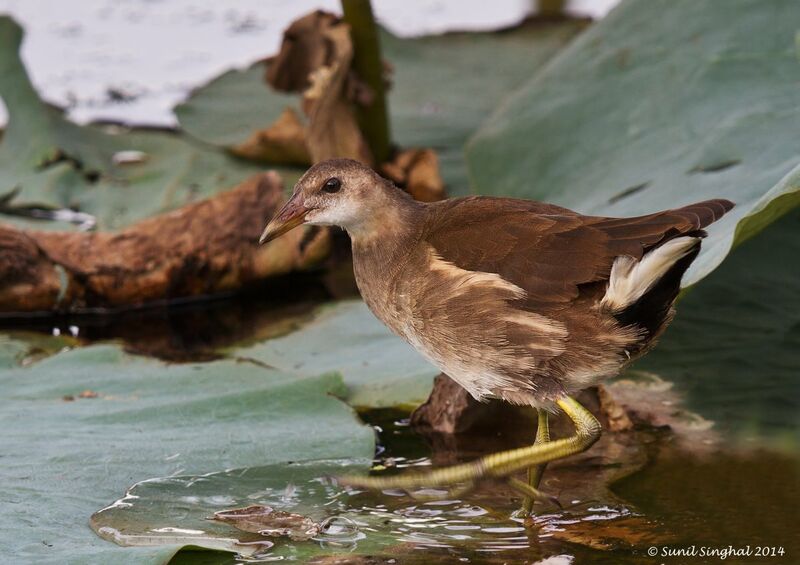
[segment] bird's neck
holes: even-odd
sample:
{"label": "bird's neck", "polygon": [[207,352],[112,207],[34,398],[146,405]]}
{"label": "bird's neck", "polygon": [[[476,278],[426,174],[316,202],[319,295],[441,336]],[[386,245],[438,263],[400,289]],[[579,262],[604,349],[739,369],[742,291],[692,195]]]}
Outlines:
{"label": "bird's neck", "polygon": [[397,188],[391,187],[380,191],[380,197],[370,201],[370,210],[362,216],[361,220],[345,227],[350,236],[354,249],[366,249],[376,247],[389,251],[393,247],[405,245],[408,239],[414,237],[418,232],[418,227],[423,220],[425,205],[412,199],[409,195]]}
{"label": "bird's neck", "polygon": [[352,243],[354,273],[356,282],[362,297],[373,312],[382,320],[391,319],[393,283],[398,273],[404,270],[407,262],[421,235],[427,211],[425,205],[417,202],[395,188],[398,196],[371,215],[369,222],[355,227],[349,225],[347,230],[350,235]]}

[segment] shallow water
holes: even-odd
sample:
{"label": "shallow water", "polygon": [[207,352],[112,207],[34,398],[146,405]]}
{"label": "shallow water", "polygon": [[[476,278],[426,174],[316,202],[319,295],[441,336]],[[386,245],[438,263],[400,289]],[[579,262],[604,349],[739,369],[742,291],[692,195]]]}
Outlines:
{"label": "shallow water", "polygon": [[[784,554],[769,558],[772,563],[795,563],[800,551],[800,540],[793,525],[800,499],[797,457],[775,452],[692,455],[660,440],[652,464],[615,485],[617,501],[569,499],[562,510],[540,507],[528,528],[514,514],[521,500],[503,486],[486,485],[468,497],[431,501],[416,501],[403,492],[363,493],[339,489],[328,477],[361,469],[346,462],[318,462],[234,470],[197,477],[170,477],[145,481],[134,486],[125,497],[92,517],[92,526],[105,538],[132,545],[169,542],[190,543],[192,538],[214,538],[221,548],[237,549],[248,557],[185,551],[177,556],[172,563],[222,563],[290,560],[301,562],[332,555],[367,554],[377,563],[546,563],[550,565],[577,563],[715,563],[720,559],[672,557],[651,560],[646,551],[725,551],[773,547]],[[324,526],[312,540],[302,541],[248,534],[207,519],[214,511],[257,504],[307,516]],[[361,415],[380,431],[377,464],[398,468],[425,467],[441,456],[410,428],[399,410],[374,410]],[[481,451],[465,450],[445,455],[471,459]],[[762,562],[744,557],[728,557],[726,563]],[[499,449],[519,442],[518,438],[500,438]]]}
{"label": "shallow water", "polygon": [[0,331],[31,331],[39,334],[73,336],[80,345],[111,341],[121,342],[128,352],[152,357],[171,362],[200,362],[220,358],[228,347],[253,342],[288,333],[309,319],[313,310],[321,303],[332,298],[333,294],[315,276],[301,276],[274,280],[243,293],[229,296],[201,297],[167,307],[158,304],[111,313],[107,312],[20,317],[0,314]]}

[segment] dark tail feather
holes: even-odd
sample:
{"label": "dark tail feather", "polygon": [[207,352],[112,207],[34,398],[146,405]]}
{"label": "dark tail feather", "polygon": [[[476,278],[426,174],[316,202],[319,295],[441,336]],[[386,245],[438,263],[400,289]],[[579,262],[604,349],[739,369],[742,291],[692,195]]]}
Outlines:
{"label": "dark tail feather", "polygon": [[734,203],[725,199],[713,199],[689,205],[672,211],[672,213],[688,220],[693,223],[693,229],[698,230],[703,228],[720,219],[723,215],[734,207]]}

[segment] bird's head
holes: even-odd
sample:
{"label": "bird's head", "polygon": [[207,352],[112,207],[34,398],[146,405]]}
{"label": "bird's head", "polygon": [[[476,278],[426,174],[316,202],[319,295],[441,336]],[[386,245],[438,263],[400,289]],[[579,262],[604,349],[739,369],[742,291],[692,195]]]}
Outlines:
{"label": "bird's head", "polygon": [[269,222],[261,236],[260,243],[268,242],[302,224],[315,225],[334,225],[350,230],[358,226],[373,217],[380,204],[383,188],[387,182],[369,168],[356,161],[347,159],[333,159],[313,165],[296,183],[291,198]]}

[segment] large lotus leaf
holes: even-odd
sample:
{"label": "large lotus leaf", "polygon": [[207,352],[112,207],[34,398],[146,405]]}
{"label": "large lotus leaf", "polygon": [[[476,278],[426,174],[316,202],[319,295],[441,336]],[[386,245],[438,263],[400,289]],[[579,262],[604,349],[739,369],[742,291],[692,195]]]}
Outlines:
{"label": "large lotus leaf", "polygon": [[800,432],[800,272],[800,209],[788,214],[758,236],[742,245],[716,270],[686,295],[677,305],[678,315],[657,348],[637,363],[637,368],[649,370],[674,383],[686,396],[688,407],[715,422],[730,436],[740,439],[764,438],[796,447]]}
{"label": "large lotus leaf", "polygon": [[[47,105],[37,96],[20,60],[18,51],[23,32],[12,19],[0,16],[0,94],[8,110],[9,122],[0,142],[0,194],[2,209],[23,210],[32,207],[47,209],[72,209],[93,215],[100,229],[116,229],[143,218],[178,207],[230,187],[261,168],[232,158],[224,152],[173,132],[149,130],[102,129],[96,126],[81,127],[67,120],[60,111]],[[38,229],[70,229],[68,223],[30,220],[23,216],[3,214],[0,220]]]}
{"label": "large lotus leaf", "polygon": [[[513,29],[489,33],[458,33],[403,40],[383,31],[381,36],[383,55],[394,69],[389,104],[393,141],[404,147],[433,147],[439,155],[443,177],[451,194],[463,193],[467,189],[463,150],[464,142],[486,115],[512,90],[528,79],[584,26],[585,22],[576,20],[553,23],[527,23]],[[226,147],[245,141],[253,131],[270,125],[286,105],[297,106],[297,101],[268,88],[263,81],[264,63],[259,63],[246,70],[227,72],[193,94],[187,101],[176,108],[178,120],[185,131],[201,140]]]}
{"label": "large lotus leaf", "polygon": [[[299,377],[246,362],[223,361],[201,364],[171,365],[129,356],[114,346],[93,346],[62,353],[27,367],[0,371],[0,427],[0,497],[5,507],[0,520],[3,554],[23,563],[116,563],[163,562],[176,552],[180,544],[165,548],[120,548],[99,538],[86,525],[90,514],[119,498],[131,484],[142,480],[179,474],[197,475],[282,462],[335,459],[363,465],[373,456],[373,430],[360,424],[351,410],[331,395],[344,393],[339,376]],[[318,467],[319,475],[329,472],[330,462]],[[186,488],[183,495],[192,497],[192,488]]]}
{"label": "large lotus leaf", "polygon": [[527,22],[515,28],[491,33],[453,33],[416,39],[399,39],[385,33],[383,41],[385,56],[395,68],[392,90],[390,94],[390,113],[394,140],[402,146],[434,147],[440,159],[443,178],[451,195],[465,194],[469,190],[463,145],[486,116],[510,93],[536,73],[586,25],[581,20],[567,20],[559,23]]}
{"label": "large lotus leaf", "polygon": [[259,343],[236,351],[237,356],[254,359],[281,370],[311,375],[334,371],[341,374],[347,387],[345,399],[350,405],[360,407],[382,407],[419,404],[427,398],[434,378],[439,372],[414,351],[412,347],[391,332],[373,316],[362,301],[346,301],[320,310],[317,317],[294,333]]}
{"label": "large lotus leaf", "polygon": [[737,228],[750,213],[740,235],[749,234],[800,202],[800,146],[797,133],[800,129],[800,64],[795,41],[800,17],[800,4],[793,0],[733,0],[724,3],[692,0],[626,0],[569,46],[491,115],[468,145],[467,158],[472,185],[480,193],[541,199],[597,215],[629,216],[677,206],[708,198],[723,197],[736,201],[738,207],[712,230],[704,250],[685,280],[695,282],[719,264],[731,248]]}
{"label": "large lotus leaf", "polygon": [[246,69],[238,70],[230,70],[215,78],[205,86],[195,89],[187,100],[175,107],[174,111],[183,130],[202,141],[223,147],[230,147],[244,142],[251,132],[268,128],[276,120],[286,107],[292,107],[300,115],[299,105],[300,99],[298,95],[288,94],[270,88],[265,81],[266,62],[257,62]]}

